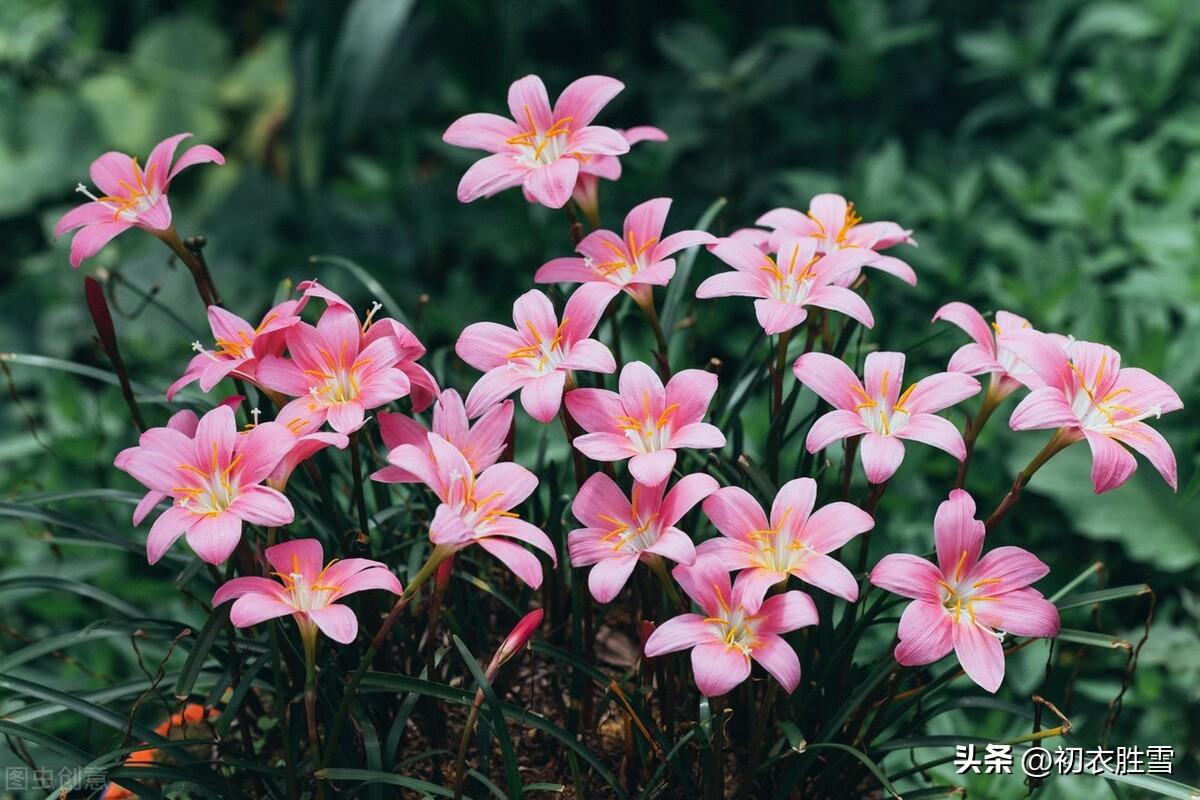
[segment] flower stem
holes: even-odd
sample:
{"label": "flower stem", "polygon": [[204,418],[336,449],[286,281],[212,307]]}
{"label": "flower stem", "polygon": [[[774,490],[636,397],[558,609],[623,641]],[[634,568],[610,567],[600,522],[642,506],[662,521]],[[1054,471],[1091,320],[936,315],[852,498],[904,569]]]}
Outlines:
{"label": "flower stem", "polygon": [[654,555],[646,562],[662,585],[671,603],[686,613],[687,605],[676,588],[667,570],[662,557]]}
{"label": "flower stem", "polygon": [[317,635],[315,629],[311,630],[301,629],[305,658],[305,703],[307,730],[313,763],[318,764],[322,763],[320,752],[320,746],[316,722],[316,683],[315,662]]}
{"label": "flower stem", "polygon": [[[361,534],[367,541],[369,551],[369,517],[367,511],[362,475],[362,470],[360,446],[360,431],[356,431],[350,438],[351,469],[353,477],[353,487],[354,497]],[[351,540],[348,550],[352,550],[355,540]]]}
{"label": "flower stem", "polygon": [[275,687],[276,703],[281,722],[283,726],[284,764],[287,787],[287,796],[292,800],[298,798],[298,786],[291,739],[287,734],[288,715],[287,711],[289,704],[285,690],[279,639],[279,626],[278,621],[271,621],[270,626],[270,632],[273,660],[273,675]]}
{"label": "flower stem", "polygon": [[978,412],[974,419],[969,422],[964,432],[965,456],[959,465],[954,486],[957,489],[963,487],[978,435],[1001,401],[995,394],[995,380],[994,377],[983,399]]}
{"label": "flower stem", "polygon": [[[872,486],[870,493],[863,508],[874,519],[876,510],[888,486],[888,480]],[[872,530],[868,530],[861,537],[861,547],[858,560],[857,569],[859,573],[865,572],[868,559],[870,541]]]}
{"label": "flower stem", "polygon": [[192,275],[198,293],[206,308],[212,305],[220,305],[220,301],[205,261],[185,245],[173,226],[156,234],[176,255],[184,264]]}
{"label": "flower stem", "polygon": [[454,796],[455,800],[461,800],[465,781],[465,764],[471,738],[475,728],[484,696],[481,688],[477,693],[462,732],[455,762],[455,773]]}
{"label": "flower stem", "polygon": [[1027,466],[1018,473],[1009,491],[997,507],[987,519],[984,526],[989,533],[1007,514],[1019,500],[1023,488],[1037,471],[1055,454],[1073,442],[1065,429],[1059,428],[1039,453],[1031,460]]}
{"label": "flower stem", "polygon": [[140,432],[145,432],[147,428],[136,401],[128,371],[120,352],[111,313],[100,282],[89,276],[84,278],[86,301],[97,332],[97,341],[109,359],[117,376],[123,397],[130,411],[131,417]]}
{"label": "flower stem", "polygon": [[[587,470],[583,455],[573,444],[575,438],[582,434],[582,430],[571,416],[564,399],[560,406],[559,414],[566,440],[567,445],[571,455],[577,487],[581,487],[587,478]],[[564,395],[568,392],[576,388],[577,384],[572,373],[568,373],[565,385]]]}
{"label": "flower stem", "polygon": [[322,767],[326,766],[331,754],[336,752],[339,736],[348,719],[351,703],[373,659],[403,611],[421,587],[435,572],[440,563],[454,553],[451,549],[439,547],[434,548],[427,560],[397,600],[372,639],[358,666],[347,682],[347,686],[335,714],[334,720],[326,739],[325,758],[321,763]]}
{"label": "flower stem", "polygon": [[644,300],[638,299],[638,305],[643,311],[649,323],[656,341],[656,350],[652,351],[660,375],[664,382],[672,376],[669,361],[669,344],[657,313],[652,291],[647,293]]}
{"label": "flower stem", "polygon": [[768,366],[772,381],[770,421],[771,419],[771,440],[768,446],[768,472],[773,482],[778,483],[779,461],[779,452],[781,448],[781,441],[786,425],[780,418],[783,404],[783,378],[786,367],[787,350],[791,337],[791,330],[779,333],[774,359],[768,358]]}

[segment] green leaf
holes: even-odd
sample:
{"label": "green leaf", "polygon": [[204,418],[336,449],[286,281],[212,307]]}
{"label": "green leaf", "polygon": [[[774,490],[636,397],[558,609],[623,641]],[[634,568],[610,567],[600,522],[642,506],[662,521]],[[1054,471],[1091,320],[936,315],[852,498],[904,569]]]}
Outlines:
{"label": "green leaf", "polygon": [[122,614],[132,617],[143,617],[143,612],[125,601],[110,594],[80,581],[54,576],[25,576],[0,580],[0,594],[13,590],[38,589],[75,594],[109,607]]}
{"label": "green leaf", "polygon": [[201,671],[208,654],[222,630],[228,622],[232,603],[225,603],[213,610],[207,622],[198,635],[175,685],[174,694],[180,700],[188,698]]}
{"label": "green leaf", "polygon": [[[309,262],[316,264],[325,263],[341,267],[359,280],[371,295],[383,304],[383,310],[389,315],[405,325],[409,325],[403,308],[378,280],[373,277],[367,270],[360,265],[348,259],[333,255],[315,255],[310,257]],[[398,2],[397,5],[404,5],[406,2]]]}
{"label": "green leaf", "polygon": [[358,781],[364,784],[381,784],[401,787],[431,795],[442,797],[454,797],[453,791],[442,786],[418,779],[386,772],[362,769],[332,768],[327,768],[315,771],[314,775],[319,779],[333,781]]}
{"label": "green leaf", "polygon": [[1108,649],[1121,649],[1128,650],[1133,647],[1130,642],[1105,634],[1094,632],[1063,628],[1059,632],[1056,638],[1061,641]]}
{"label": "green leaf", "polygon": [[329,80],[324,89],[323,103],[327,130],[325,164],[331,165],[337,152],[355,133],[373,91],[378,84],[389,54],[396,45],[415,0],[354,0],[345,15],[330,64]]}
{"label": "green leaf", "polygon": [[881,786],[892,796],[900,800],[900,796],[879,766],[862,751],[844,744],[831,742],[808,744],[806,750],[833,749],[845,752],[857,759],[879,780]]}
{"label": "green leaf", "polygon": [[[677,265],[674,277],[668,285],[661,315],[661,323],[665,334],[670,338],[680,316],[684,292],[689,289],[689,279],[698,253],[703,249],[699,244],[676,256]],[[713,221],[727,203],[726,198],[717,198],[702,214],[693,229],[700,231],[707,232]]]}
{"label": "green leaf", "polygon": [[[556,739],[585,761],[606,782],[617,797],[628,798],[628,794],[614,773],[589,749],[582,744],[575,736],[536,713],[505,703],[500,703],[505,716],[536,729]],[[465,691],[434,682],[391,673],[367,672],[361,686],[361,691],[407,692],[411,691],[469,707],[473,702],[473,695]]]}
{"label": "green leaf", "polygon": [[1085,606],[1146,595],[1152,591],[1150,585],[1142,583],[1071,595],[1055,604],[1060,611]]}
{"label": "green leaf", "polygon": [[492,724],[497,736],[505,766],[506,782],[510,798],[521,795],[521,780],[511,738],[504,720],[503,709],[493,688],[475,658],[462,640],[456,634],[452,639],[477,685],[483,692],[486,704],[491,714]]}
{"label": "green leaf", "polygon": [[1105,772],[1099,776],[1111,781],[1155,792],[1161,796],[1178,800],[1198,800],[1200,796],[1200,788],[1177,782],[1157,775],[1143,774],[1119,774],[1111,772]]}

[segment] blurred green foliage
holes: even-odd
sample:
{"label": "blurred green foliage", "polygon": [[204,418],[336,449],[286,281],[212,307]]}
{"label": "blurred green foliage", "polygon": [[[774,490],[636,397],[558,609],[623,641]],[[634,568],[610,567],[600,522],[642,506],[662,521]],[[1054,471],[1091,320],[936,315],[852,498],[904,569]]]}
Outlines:
{"label": "blurred green foliage", "polygon": [[[541,74],[553,95],[581,73],[612,73],[628,86],[598,121],[620,127],[653,123],[669,132],[670,142],[640,145],[625,160],[625,178],[600,189],[606,227],[642,198],[666,194],[677,199],[669,225],[687,227],[718,196],[729,199],[714,228],[727,233],[777,205],[804,207],[812,193],[835,190],[851,198],[868,219],[894,219],[915,230],[920,247],[905,253],[921,277],[915,291],[886,278],[872,280],[870,300],[879,323],[868,341],[909,352],[914,377],[940,368],[963,336],[927,322],[938,305],[953,299],[1021,313],[1041,328],[1113,344],[1126,361],[1159,373],[1181,393],[1186,409],[1157,423],[1180,457],[1181,489],[1173,495],[1144,462],[1128,485],[1100,499],[1092,496],[1082,447],[1067,452],[1034,480],[1019,516],[1001,531],[1051,562],[1059,586],[1093,560],[1104,561],[1109,584],[1148,582],[1158,591],[1158,613],[1113,743],[1175,745],[1183,779],[1200,774],[1200,603],[1195,578],[1200,552],[1195,523],[1200,390],[1200,6],[1192,0],[1061,0],[1003,4],[921,0],[830,0],[745,7],[713,0],[668,3],[544,1],[524,3],[381,0],[290,3],[8,0],[0,15],[0,350],[47,355],[108,369],[93,344],[80,281],[51,230],[93,158],[109,148],[145,155],[158,139],[185,129],[228,155],[225,168],[196,168],[173,186],[172,205],[182,234],[205,233],[216,280],[233,309],[253,319],[270,301],[280,280],[319,277],[364,305],[372,298],[350,272],[309,258],[334,253],[365,267],[416,323],[438,378],[464,389],[476,377],[449,352],[458,329],[476,319],[501,319],[541,262],[569,250],[565,220],[510,193],[465,207],[455,201],[455,184],[475,155],[441,144],[441,131],[464,112],[503,110],[507,84],[529,71]],[[115,389],[59,371],[12,363],[0,412],[0,484],[6,495],[131,484],[107,465],[134,436]],[[107,278],[133,380],[158,393],[183,370],[192,339],[208,337],[186,273],[152,238],[133,232],[120,237],[80,270]],[[106,572],[129,594],[151,598],[162,589],[135,559],[85,560],[38,545],[38,528],[0,521],[3,577],[31,571],[86,577]],[[883,510],[888,545],[921,551],[951,466],[944,457],[912,448]],[[688,366],[741,359],[757,333],[750,304],[724,299],[689,308]],[[983,438],[970,483],[973,493],[997,499],[1041,439],[1008,431],[999,417]],[[87,607],[61,596],[26,602],[7,596],[0,650],[15,628],[34,638],[87,619]],[[1072,714],[1077,726],[1097,726],[1120,685],[1124,657],[1088,651]],[[1137,642],[1146,609],[1132,602],[1097,623]],[[1045,660],[1027,653],[1010,667],[1017,692],[1034,691]],[[762,411],[745,419],[747,449],[762,448],[767,422]],[[88,645],[96,672],[129,670],[100,647]],[[1074,798],[1095,784],[1062,782],[1056,790]],[[702,253],[692,282],[721,267]],[[85,680],[64,663],[66,680]]]}

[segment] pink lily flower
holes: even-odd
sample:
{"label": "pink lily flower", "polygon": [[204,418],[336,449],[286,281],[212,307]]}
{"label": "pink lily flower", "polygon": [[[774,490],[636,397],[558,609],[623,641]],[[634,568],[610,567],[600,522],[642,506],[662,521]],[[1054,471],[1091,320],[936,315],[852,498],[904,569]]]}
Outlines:
{"label": "pink lily flower", "polygon": [[813,512],[817,493],[816,481],[806,477],[787,482],[776,494],[769,522],[761,507],[747,491],[738,487],[727,487],[718,490],[706,499],[703,506],[704,513],[723,536],[703,542],[697,550],[702,555],[715,554],[726,568],[742,571],[739,576],[746,597],[763,598],[771,587],[787,581],[790,575],[850,602],[858,599],[858,585],[850,570],[828,554],[840,548],[854,537],[873,528],[874,520],[866,512],[847,502],[833,502]]}
{"label": "pink lily flower", "polygon": [[[610,155],[583,155],[576,156],[580,164],[578,177],[571,196],[594,223],[598,216],[598,191],[600,178],[615,181],[620,178],[622,171],[620,158]],[[616,129],[624,138],[630,147],[644,141],[664,142],[668,140],[667,134],[659,128],[651,126],[636,126],[627,130]]]}
{"label": "pink lily flower", "polygon": [[93,182],[104,194],[98,198],[81,183],[75,189],[91,201],[72,209],[60,219],[55,228],[55,237],[74,229],[83,228],[73,237],[70,253],[70,264],[77,269],[84,259],[91,257],[113,238],[131,227],[139,227],[158,236],[171,228],[172,216],[167,196],[170,183],[181,171],[196,164],[207,163],[224,164],[224,157],[209,145],[197,145],[189,149],[172,165],[176,148],[191,133],[182,133],[167,138],[154,147],[143,170],[135,157],[113,151],[104,153],[91,164],[90,175]]}
{"label": "pink lily flower", "polygon": [[350,434],[363,426],[366,410],[387,404],[408,394],[411,386],[408,376],[397,367],[403,355],[393,336],[377,336],[368,343],[358,323],[357,315],[346,306],[329,305],[315,327],[301,321],[286,330],[286,339],[290,359],[268,355],[260,361],[255,379],[264,388],[292,397],[303,397],[307,402],[298,408],[306,412],[314,429],[327,422],[338,433]]}
{"label": "pink lily flower", "polygon": [[1026,637],[1054,637],[1060,629],[1058,609],[1030,585],[1050,572],[1048,567],[1026,550],[1011,546],[998,547],[980,558],[985,534],[984,523],[975,519],[976,506],[969,493],[956,488],[939,507],[933,524],[938,564],[910,554],[888,554],[870,573],[871,584],[914,600],[901,615],[898,632],[900,642],[895,651],[895,659],[904,666],[920,666],[938,661],[953,649],[964,671],[977,685],[994,694],[1002,682],[1005,667],[1002,640],[1006,633]]}
{"label": "pink lily flower", "polygon": [[[380,338],[391,338],[399,354],[399,359],[394,366],[408,377],[410,384],[409,395],[413,410],[418,413],[427,409],[438,395],[439,389],[436,380],[430,372],[416,362],[425,355],[426,349],[416,336],[404,325],[392,318],[374,319],[375,314],[383,307],[376,301],[370,310],[361,326],[363,334],[359,349],[364,348]],[[315,280],[301,282],[297,288],[303,292],[302,298],[319,297],[329,305],[337,305],[353,311],[353,307],[337,294],[321,285]]]}
{"label": "pink lily flower", "polygon": [[[1033,329],[1029,320],[1007,311],[999,310],[995,312],[995,321],[989,324],[978,311],[965,303],[955,301],[942,306],[934,315],[933,321],[946,320],[965,331],[974,341],[959,348],[952,356],[947,370],[971,375],[992,374],[992,383],[987,392],[994,402],[999,402],[1023,385],[1033,389],[1042,384],[1035,373],[1019,359],[1009,346],[1012,334]],[[1065,337],[1060,337],[1065,347]]]}
{"label": "pink lily flower", "polygon": [[589,284],[577,289],[567,301],[560,324],[549,299],[540,291],[532,290],[520,296],[512,307],[515,329],[489,322],[468,325],[461,333],[454,349],[462,360],[485,373],[472,388],[466,400],[466,411],[474,419],[517,389],[521,389],[521,404],[530,416],[543,423],[548,422],[558,413],[568,373],[574,370],[613,373],[617,365],[608,347],[590,337],[611,295],[607,287]]}
{"label": "pink lily flower", "polygon": [[293,471],[303,462],[324,448],[332,446],[338,449],[345,449],[349,443],[348,436],[342,433],[319,431],[320,424],[316,422],[307,408],[309,402],[308,398],[298,398],[285,405],[277,415],[275,422],[285,427],[293,437],[292,445],[268,478],[268,484],[283,492]]}
{"label": "pink lily flower", "polygon": [[816,240],[812,238],[790,238],[780,243],[777,258],[773,258],[744,237],[722,239],[710,250],[714,255],[733,267],[733,271],[710,276],[697,287],[696,297],[703,299],[727,296],[756,297],[755,308],[759,323],[768,335],[789,331],[804,322],[808,314],[807,305],[842,312],[870,329],[874,321],[871,311],[861,296],[840,285],[839,276],[857,269],[873,256],[866,250],[845,249],[823,256],[818,253]]}
{"label": "pink lily flower", "polygon": [[701,421],[717,388],[718,380],[714,374],[695,369],[683,370],[672,376],[665,387],[653,369],[643,362],[630,362],[623,367],[619,379],[619,394],[608,390],[587,388],[573,390],[566,395],[567,409],[586,434],[574,438],[574,447],[592,460],[608,462],[629,459],[629,472],[638,482],[648,486],[657,486],[668,479],[676,461],[676,450],[684,448],[722,448],[726,438],[716,426]]}
{"label": "pink lily flower", "polygon": [[615,129],[590,124],[597,114],[624,86],[620,81],[604,76],[589,76],[578,79],[565,89],[552,110],[543,81],[533,74],[513,82],[508,93],[508,104],[513,120],[489,113],[469,114],[455,121],[443,134],[443,141],[456,146],[483,150],[492,154],[478,161],[465,173],[458,186],[457,199],[465,203],[521,184],[528,197],[549,208],[562,208],[570,198],[580,171],[580,158],[590,156],[619,156],[629,151],[629,142]]}
{"label": "pink lily flower", "polygon": [[[195,413],[189,409],[185,409],[176,413],[169,418],[166,427],[182,434],[188,438],[194,438],[200,420]],[[140,525],[145,518],[160,502],[168,497],[168,493],[149,489],[136,507],[131,521],[135,527]],[[239,401],[236,405],[240,405],[240,396]]]}
{"label": "pink lily flower", "polygon": [[1135,458],[1122,445],[1128,446],[1146,457],[1173,490],[1177,490],[1177,466],[1174,452],[1163,436],[1142,420],[1182,409],[1183,405],[1178,395],[1168,384],[1143,369],[1122,367],[1120,354],[1110,346],[1074,340],[1065,351],[1050,335],[1029,331],[1013,337],[1011,346],[1044,385],[1033,389],[1014,410],[1009,422],[1013,430],[1057,429],[1057,440],[1062,447],[1086,438],[1093,456],[1091,476],[1096,494],[1121,486],[1138,467]]}
{"label": "pink lily flower", "polygon": [[336,559],[324,564],[322,544],[316,538],[282,542],[266,549],[265,555],[279,581],[261,577],[241,577],[230,580],[217,589],[212,600],[213,608],[234,599],[229,619],[237,627],[243,628],[288,615],[294,616],[306,642],[314,642],[317,630],[340,644],[349,644],[356,639],[359,622],[350,608],[337,602],[352,594],[377,588],[399,596],[403,590],[400,580],[381,562],[362,558]]}
{"label": "pink lily flower", "polygon": [[[293,436],[282,424],[265,423],[239,434],[232,409],[223,405],[210,410],[198,422],[192,435],[186,433],[191,420],[176,414],[174,427],[152,428],[141,435],[138,446],[121,451],[113,463],[156,493],[174,499],[174,504],[159,516],[151,528],[147,542],[148,563],[155,564],[180,536],[186,534],[188,545],[207,563],[217,565],[223,563],[240,541],[243,522],[272,527],[290,524],[295,516],[290,502],[278,491],[261,485],[292,446]],[[145,498],[135,512],[135,518],[146,516]]]}
{"label": "pink lily flower", "polygon": [[594,283],[610,288],[612,296],[623,289],[644,307],[651,299],[652,285],[665,286],[675,273],[675,260],[669,256],[685,248],[716,243],[716,238],[702,231],[681,231],[663,238],[662,234],[668,212],[672,203],[671,198],[656,198],[638,205],[626,215],[622,237],[609,230],[595,230],[579,243],[577,250],[583,257],[554,258],[539,268],[534,279],[536,283]]}
{"label": "pink lily flower", "polygon": [[[472,426],[460,394],[452,389],[445,389],[434,406],[432,431],[456,447],[463,454],[475,475],[495,463],[503,452],[513,419],[513,402],[507,399],[485,412]],[[403,414],[385,412],[378,415],[382,438],[389,451],[389,465],[372,474],[371,479],[386,483],[420,482],[420,478],[405,468],[404,462],[390,459],[390,452],[401,445],[413,445],[422,451],[428,460],[433,457],[428,438],[429,430],[416,420]]]}
{"label": "pink lily flower", "polygon": [[191,345],[198,354],[191,359],[183,376],[168,388],[166,396],[169,401],[183,388],[198,380],[202,392],[208,392],[224,378],[230,376],[254,382],[257,364],[260,359],[268,355],[280,356],[283,352],[285,344],[283,331],[300,322],[299,313],[306,301],[302,299],[283,302],[271,309],[257,326],[252,326],[245,320],[218,306],[209,306],[208,318],[215,342],[215,350],[206,349],[198,340]]}
{"label": "pink lily flower", "polygon": [[863,435],[859,450],[868,481],[876,485],[889,479],[904,459],[904,440],[921,442],[943,450],[961,461],[965,456],[965,444],[956,426],[936,413],[977,393],[981,386],[976,379],[962,373],[950,372],[931,375],[911,385],[901,394],[905,362],[904,353],[875,352],[867,355],[864,370],[865,383],[860,381],[844,362],[826,353],[807,353],[798,358],[793,368],[796,377],[835,409],[814,422],[805,445],[812,454],[827,447],[834,441],[857,435]]}
{"label": "pink lily flower", "polygon": [[681,564],[692,564],[697,552],[690,537],[675,526],[690,509],[718,488],[716,480],[705,474],[697,473],[683,477],[667,493],[665,481],[653,487],[635,482],[630,500],[611,478],[602,473],[595,473],[581,486],[571,508],[575,517],[586,526],[568,533],[568,546],[572,567],[595,565],[589,573],[588,583],[591,594],[600,603],[610,602],[625,585],[638,562],[664,557]]}
{"label": "pink lily flower", "polygon": [[794,590],[771,596],[764,601],[746,593],[747,582],[740,576],[731,589],[728,571],[717,556],[701,554],[691,566],[681,565],[675,567],[672,574],[687,594],[703,610],[703,614],[685,613],[658,625],[647,641],[644,650],[647,657],[654,657],[689,648],[698,691],[708,697],[724,695],[751,676],[751,659],[755,660],[791,694],[799,683],[801,670],[797,653],[780,635],[818,622],[818,615],[812,599],[803,592]]}
{"label": "pink lily flower", "polygon": [[469,462],[458,449],[436,433],[428,433],[428,441],[432,459],[421,448],[407,444],[395,448],[389,456],[394,463],[402,463],[433,491],[441,502],[431,523],[430,538],[435,546],[456,552],[472,544],[477,544],[498,559],[519,578],[534,589],[539,588],[542,580],[542,567],[537,558],[516,542],[524,542],[544,552],[557,565],[555,548],[544,532],[520,518],[512,509],[527,499],[539,482],[532,472],[512,462],[493,464],[476,477]]}
{"label": "pink lily flower", "polygon": [[[916,276],[910,265],[901,260],[878,252],[902,243],[916,245],[911,230],[904,229],[894,222],[863,223],[852,204],[838,194],[818,194],[812,198],[808,212],[802,213],[793,209],[779,208],[766,213],[755,223],[774,230],[771,239],[773,244],[795,237],[808,237],[816,240],[819,253],[830,254],[849,249],[859,249],[869,251],[870,258],[862,266],[874,268],[892,275],[911,285],[916,285]],[[849,286],[857,280],[861,272],[860,267],[839,275],[837,285]]]}

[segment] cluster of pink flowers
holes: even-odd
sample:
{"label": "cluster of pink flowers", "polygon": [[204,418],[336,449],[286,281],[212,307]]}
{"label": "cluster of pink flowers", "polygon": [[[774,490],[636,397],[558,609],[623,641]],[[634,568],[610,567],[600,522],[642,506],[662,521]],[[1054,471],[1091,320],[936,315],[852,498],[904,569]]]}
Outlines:
{"label": "cluster of pink flowers", "polygon": [[[872,513],[847,501],[818,505],[819,483],[807,476],[783,482],[767,513],[750,492],[701,472],[706,453],[726,447],[725,435],[705,419],[719,386],[716,374],[690,368],[671,374],[664,352],[657,370],[639,360],[620,365],[595,332],[609,305],[627,293],[655,324],[653,291],[675,279],[675,254],[700,245],[732,268],[701,281],[695,297],[751,296],[762,331],[779,339],[780,367],[794,328],[844,318],[870,328],[875,319],[860,290],[871,268],[914,285],[914,269],[886,250],[915,243],[912,232],[893,222],[864,223],[853,205],[834,193],[812,197],[807,213],[780,207],[724,239],[690,229],[664,235],[671,199],[649,199],[628,212],[621,233],[597,228],[577,241],[575,254],[551,259],[532,276],[537,283],[577,284],[559,314],[549,296],[535,288],[513,303],[513,327],[485,321],[466,326],[454,347],[459,358],[483,373],[466,395],[440,387],[419,361],[426,351],[412,332],[393,319],[361,318],[346,301],[312,280],[253,325],[216,305],[208,310],[214,346],[201,345],[167,398],[196,382],[206,393],[228,377],[254,385],[280,408],[274,421],[257,421],[239,432],[230,403],[199,416],[184,410],[119,455],[115,464],[149,488],[134,514],[135,525],[169,499],[148,533],[147,557],[154,564],[181,535],[204,562],[221,564],[238,548],[244,523],[276,529],[293,523],[295,511],[284,493],[290,472],[323,447],[346,448],[375,411],[409,396],[414,416],[378,411],[388,465],[371,475],[379,483],[423,484],[438,500],[428,531],[436,562],[476,543],[534,589],[543,582],[541,554],[557,564],[556,543],[516,511],[538,488],[538,476],[510,460],[515,391],[526,414],[544,424],[561,414],[579,465],[600,464],[579,486],[571,510],[582,526],[565,539],[572,567],[589,567],[589,591],[600,604],[617,598],[639,563],[700,607],[660,623],[644,644],[648,659],[690,648],[697,687],[707,696],[721,695],[748,678],[756,661],[790,693],[799,684],[802,665],[784,635],[819,621],[815,603],[792,579],[852,604],[870,584],[912,599],[899,622],[895,659],[902,665],[932,664],[953,650],[970,678],[994,692],[1004,676],[1003,636],[1054,637],[1058,611],[1032,586],[1049,568],[1019,546],[984,549],[985,528],[968,493],[956,488],[938,509],[933,525],[937,564],[906,554],[887,554],[866,576],[856,577],[835,554],[876,525]],[[1085,439],[1093,454],[1092,480],[1097,493],[1120,486],[1137,466],[1127,447],[1143,454],[1174,489],[1178,476],[1173,451],[1146,420],[1182,407],[1177,393],[1152,374],[1125,366],[1112,348],[1037,331],[1022,317],[1000,310],[991,323],[969,305],[954,301],[933,316],[962,328],[973,340],[953,354],[947,369],[904,386],[905,354],[880,350],[867,354],[861,376],[813,335],[791,369],[797,380],[831,408],[812,423],[804,446],[813,454],[847,439],[847,459],[857,454],[874,497],[901,467],[907,442],[927,444],[962,462],[970,452],[963,433],[940,413],[982,391],[977,375],[991,376],[983,401],[988,412],[1014,392],[1027,390],[1010,417],[1012,430],[1054,429],[1047,453]],[[487,113],[468,114],[448,127],[445,142],[490,153],[465,172],[457,193],[464,203],[520,185],[528,200],[556,209],[574,200],[592,221],[598,218],[597,178],[616,179],[631,143],[667,138],[655,128],[616,129],[592,124],[623,84],[594,75],[568,85],[552,108],[541,80],[530,75],[513,84],[507,97],[511,119]],[[355,558],[325,564],[319,541],[299,538],[264,551],[278,581],[247,574],[219,588],[213,603],[235,600],[231,619],[241,627],[292,614],[308,638],[318,630],[344,644],[357,636],[357,620],[338,599],[369,588],[402,594],[400,582],[382,562]],[[93,164],[93,180],[107,194],[65,215],[58,230],[86,226],[72,245],[73,265],[130,225],[161,232],[171,225],[166,195],[171,177],[190,164],[224,161],[212,147],[194,147],[167,172],[179,135],[157,146],[143,171],[135,160],[109,152]],[[697,544],[684,521],[696,506],[719,534]],[[301,318],[313,299],[324,305],[314,325]],[[578,373],[597,375],[598,387],[577,387]],[[600,387],[620,367],[615,392]],[[415,416],[433,405],[431,428]]]}

